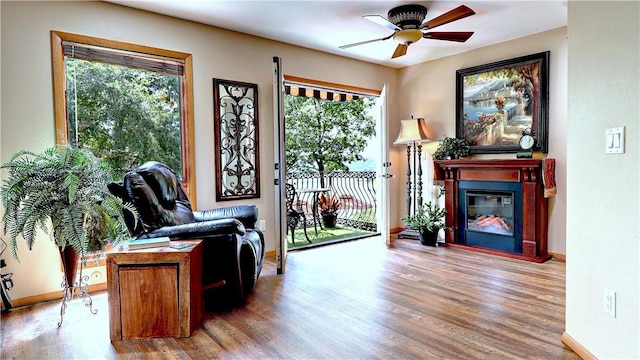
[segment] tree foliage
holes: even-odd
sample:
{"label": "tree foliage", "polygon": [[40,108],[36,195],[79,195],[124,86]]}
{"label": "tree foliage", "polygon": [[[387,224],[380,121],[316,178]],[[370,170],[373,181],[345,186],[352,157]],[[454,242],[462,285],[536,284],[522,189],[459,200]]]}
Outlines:
{"label": "tree foliage", "polygon": [[298,96],[285,95],[286,146],[286,165],[288,171],[299,171],[303,172],[314,171],[348,171],[348,163],[364,159],[362,153],[366,146],[369,138],[375,135],[375,120],[367,111],[374,105],[370,99],[364,98],[343,102],[338,102]]}
{"label": "tree foliage", "polygon": [[92,150],[96,156],[104,161],[121,176],[127,171],[149,160],[161,161],[180,173],[182,168],[181,153],[180,90],[180,78],[175,76],[120,66],[67,58],[66,62],[69,133],[70,142],[77,146],[82,145]]}

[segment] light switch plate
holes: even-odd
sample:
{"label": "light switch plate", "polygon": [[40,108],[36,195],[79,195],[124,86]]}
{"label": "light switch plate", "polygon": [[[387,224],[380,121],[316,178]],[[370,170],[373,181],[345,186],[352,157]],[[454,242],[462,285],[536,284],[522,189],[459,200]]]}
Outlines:
{"label": "light switch plate", "polygon": [[624,153],[625,127],[617,127],[615,128],[610,128],[606,129],[605,144],[605,153],[610,154],[620,154]]}

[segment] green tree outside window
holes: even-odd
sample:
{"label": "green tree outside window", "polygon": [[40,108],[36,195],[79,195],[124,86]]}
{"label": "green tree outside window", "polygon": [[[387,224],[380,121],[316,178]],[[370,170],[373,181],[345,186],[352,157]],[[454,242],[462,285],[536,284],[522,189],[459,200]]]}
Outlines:
{"label": "green tree outside window", "polygon": [[355,161],[364,160],[362,153],[371,137],[375,136],[375,121],[368,111],[374,104],[373,100],[365,98],[343,102],[332,101],[300,96],[285,95],[286,146],[286,161],[287,171],[308,172],[348,171],[348,164]]}
{"label": "green tree outside window", "polygon": [[67,102],[70,142],[91,149],[97,157],[106,162],[120,179],[126,172],[147,161],[152,160],[164,162],[181,175],[182,172],[180,102],[180,80],[178,76],[67,57],[65,58],[67,82]]}

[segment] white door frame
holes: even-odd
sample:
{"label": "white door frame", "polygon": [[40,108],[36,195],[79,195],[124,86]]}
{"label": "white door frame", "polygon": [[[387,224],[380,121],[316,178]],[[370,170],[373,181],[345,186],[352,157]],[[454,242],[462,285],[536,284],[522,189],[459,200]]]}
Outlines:
{"label": "white door frame", "polygon": [[376,214],[378,229],[384,243],[388,246],[390,245],[390,231],[389,196],[389,179],[395,175],[387,173],[392,163],[389,161],[388,122],[388,108],[387,104],[388,96],[388,84],[384,84],[378,101],[380,102],[380,114],[377,123],[377,133],[380,144],[379,161],[377,164],[377,172],[380,186],[376,196],[377,208]]}
{"label": "white door frame", "polygon": [[275,209],[275,226],[274,233],[276,236],[276,266],[277,274],[284,274],[286,266],[287,247],[286,236],[286,195],[284,188],[286,181],[285,148],[284,90],[283,80],[282,61],[279,57],[273,57],[273,90],[274,112],[274,181],[275,199],[274,203]]}

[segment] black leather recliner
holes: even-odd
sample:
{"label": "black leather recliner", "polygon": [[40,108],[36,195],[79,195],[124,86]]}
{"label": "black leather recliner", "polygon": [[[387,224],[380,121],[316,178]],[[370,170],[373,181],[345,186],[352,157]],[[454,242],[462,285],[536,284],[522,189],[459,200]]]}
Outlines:
{"label": "black leather recliner", "polygon": [[136,226],[131,215],[126,213],[127,223],[132,236],[139,239],[161,237],[168,237],[172,240],[185,239],[203,239],[203,266],[202,279],[205,292],[205,307],[210,309],[242,303],[253,290],[263,265],[265,251],[263,233],[255,227],[258,217],[257,207],[253,205],[240,205],[193,212],[188,198],[174,171],[166,165],[158,162],[147,162],[125,175],[123,182],[109,184],[109,189],[113,194],[134,205],[140,215]]}

